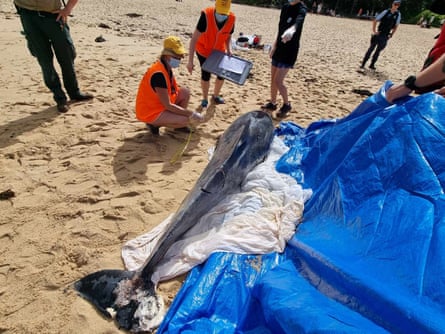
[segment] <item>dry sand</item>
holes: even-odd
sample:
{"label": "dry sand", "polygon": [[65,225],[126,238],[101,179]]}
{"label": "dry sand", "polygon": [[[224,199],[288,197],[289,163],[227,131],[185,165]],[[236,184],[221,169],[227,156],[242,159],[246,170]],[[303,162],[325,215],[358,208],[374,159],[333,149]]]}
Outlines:
{"label": "dry sand", "polygon": [[[183,155],[172,165],[171,160],[184,144],[188,135],[162,129],[159,138],[152,137],[134,115],[135,94],[142,75],[159,54],[163,38],[170,34],[180,35],[187,47],[201,9],[212,4],[210,0],[111,0],[79,1],[69,22],[77,51],[76,68],[82,90],[95,94],[94,101],[72,105],[68,114],[58,114],[50,93],[44,85],[38,64],[29,54],[12,1],[2,0],[0,4],[1,29],[0,34],[0,192],[11,189],[16,197],[0,202],[0,333],[119,333],[113,322],[105,320],[85,301],[69,288],[71,282],[97,269],[123,267],[120,254],[122,243],[149,230],[175,211],[207,163],[207,151],[230,123],[241,114],[261,106],[268,99],[270,62],[267,54],[257,50],[235,52],[255,63],[250,77],[242,87],[227,81],[221,93],[228,103],[217,107],[214,117],[194,134]],[[377,64],[378,71],[359,74],[356,70],[369,42],[372,22],[308,14],[305,23],[297,65],[286,80],[294,110],[286,120],[305,126],[316,120],[342,117],[350,113],[365,97],[351,91],[356,88],[375,92],[388,78],[396,83],[419,69],[439,30],[402,25]],[[261,34],[263,43],[271,44],[276,32],[279,10],[234,5],[232,9],[237,16],[235,33]],[[184,64],[176,72],[178,82],[192,89],[192,106],[197,107],[200,101],[199,70],[189,75]],[[171,302],[184,277],[160,285],[167,303]],[[97,36],[103,36],[105,43],[94,42]]]}

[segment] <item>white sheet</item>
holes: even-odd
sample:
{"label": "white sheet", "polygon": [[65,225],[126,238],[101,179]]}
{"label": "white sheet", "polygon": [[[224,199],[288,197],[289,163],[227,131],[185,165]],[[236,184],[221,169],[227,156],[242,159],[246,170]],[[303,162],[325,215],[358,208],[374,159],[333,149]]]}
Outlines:
{"label": "white sheet", "polygon": [[[288,150],[280,138],[275,136],[268,159],[249,173],[240,193],[227,197],[209,213],[201,218],[193,228],[189,230],[183,239],[173,244],[151,279],[155,284],[187,272],[196,265],[204,262],[212,252],[223,251],[244,254],[266,254],[274,251],[283,252],[286,243],[293,235],[297,226],[301,219],[305,202],[311,195],[311,190],[305,190],[292,178],[286,174],[277,173],[275,165],[279,158]],[[127,269],[136,270],[144,264],[146,258],[150,255],[157,240],[162,234],[170,221],[173,214],[155,228],[147,233],[127,242],[122,248],[122,256]]]}

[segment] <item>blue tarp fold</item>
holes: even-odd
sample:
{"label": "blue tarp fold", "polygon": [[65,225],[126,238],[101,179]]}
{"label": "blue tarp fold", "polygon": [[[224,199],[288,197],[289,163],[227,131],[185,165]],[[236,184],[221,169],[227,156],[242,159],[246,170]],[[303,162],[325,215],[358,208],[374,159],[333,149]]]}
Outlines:
{"label": "blue tarp fold", "polygon": [[363,102],[344,119],[314,122],[305,130],[294,123],[281,123],[277,133],[291,149],[277,163],[277,170],[291,175],[305,187],[313,189],[313,196],[306,204],[302,223],[283,254],[270,254],[262,256],[214,253],[206,263],[192,270],[157,333],[357,333],[445,333],[445,208],[443,187],[445,180],[445,99],[433,93],[403,99],[394,105],[388,105],[384,98],[385,91],[391,83],[387,82],[377,93]]}

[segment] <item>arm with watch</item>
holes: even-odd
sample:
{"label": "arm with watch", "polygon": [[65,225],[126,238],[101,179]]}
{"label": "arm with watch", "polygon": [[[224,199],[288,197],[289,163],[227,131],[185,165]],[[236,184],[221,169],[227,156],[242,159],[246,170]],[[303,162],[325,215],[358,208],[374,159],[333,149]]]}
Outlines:
{"label": "arm with watch", "polygon": [[[391,86],[386,93],[386,100],[391,103],[398,99],[409,95],[413,91],[423,87],[431,85],[445,79],[445,54],[443,54],[438,60],[422,71],[417,74],[416,76],[412,75],[406,78],[404,82],[400,84]],[[440,88],[434,91],[434,92],[445,97],[445,87]]]}

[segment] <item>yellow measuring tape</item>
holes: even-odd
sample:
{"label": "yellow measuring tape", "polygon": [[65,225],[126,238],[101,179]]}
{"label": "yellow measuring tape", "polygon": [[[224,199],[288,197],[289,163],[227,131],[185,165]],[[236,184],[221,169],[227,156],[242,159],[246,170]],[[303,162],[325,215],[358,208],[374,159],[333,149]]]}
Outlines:
{"label": "yellow measuring tape", "polygon": [[182,148],[180,147],[173,156],[171,160],[170,159],[170,164],[175,164],[181,156],[182,156],[190,142],[192,137],[192,132],[194,131],[190,129],[188,136]]}
{"label": "yellow measuring tape", "polygon": [[[185,151],[191,140],[193,131],[191,127],[187,138],[182,148],[178,149],[178,150],[174,155],[170,161],[171,165],[172,164],[176,163],[181,156],[182,156]],[[211,103],[207,110],[205,111],[204,116],[205,122],[209,121],[213,116],[215,111],[215,105]]]}

